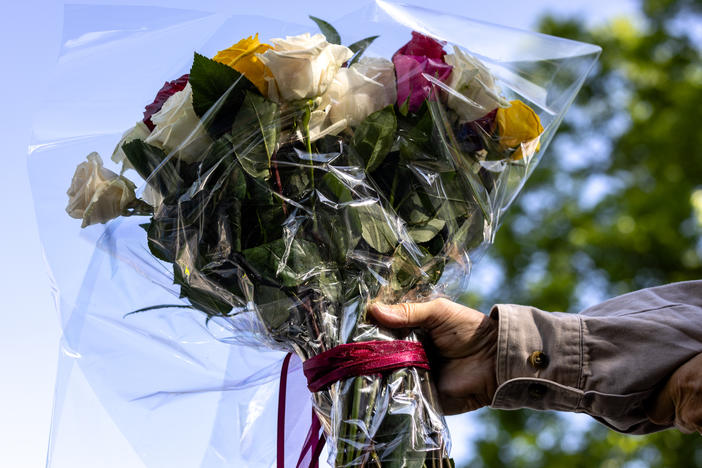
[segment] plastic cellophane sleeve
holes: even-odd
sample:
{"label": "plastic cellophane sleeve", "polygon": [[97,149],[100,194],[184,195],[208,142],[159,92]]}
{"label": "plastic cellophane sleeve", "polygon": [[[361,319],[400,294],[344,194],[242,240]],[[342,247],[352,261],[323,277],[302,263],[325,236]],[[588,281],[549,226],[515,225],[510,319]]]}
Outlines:
{"label": "plastic cellophane sleeve", "polygon": [[[315,37],[317,24],[295,25],[261,17],[206,15],[192,12],[144,7],[67,6],[64,39],[49,98],[36,117],[29,166],[42,241],[54,283],[63,331],[48,466],[165,466],[274,466],[279,377],[282,352],[295,352],[287,391],[286,466],[295,466],[313,407],[328,438],[329,462],[338,466],[444,466],[451,443],[428,370],[413,368],[345,379],[310,395],[300,371],[301,362],[344,343],[424,339],[417,331],[404,336],[368,322],[365,310],[370,302],[426,301],[439,296],[454,298],[466,287],[471,267],[493,240],[503,214],[530,176],[600,51],[595,46],[379,1],[333,23],[346,45],[377,35],[365,48],[334,46]],[[310,32],[315,52],[303,71],[285,69],[291,54],[259,54],[268,71],[257,79],[216,54],[256,32],[261,41]],[[166,80],[165,96],[144,122],[140,112]],[[85,224],[66,215],[66,189],[73,180],[70,208]],[[84,194],[91,185],[104,191]],[[324,65],[313,61],[331,55]]]}

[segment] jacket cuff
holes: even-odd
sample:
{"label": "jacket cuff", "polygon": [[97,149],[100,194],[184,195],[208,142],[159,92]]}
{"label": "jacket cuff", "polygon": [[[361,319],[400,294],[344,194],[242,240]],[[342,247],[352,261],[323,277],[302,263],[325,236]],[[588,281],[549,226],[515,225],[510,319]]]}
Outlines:
{"label": "jacket cuff", "polygon": [[491,311],[490,316],[498,321],[498,336],[496,366],[497,389],[491,405],[492,408],[507,409],[525,408],[576,411],[583,396],[583,329],[580,315],[545,312],[529,306],[509,305],[495,305]]}

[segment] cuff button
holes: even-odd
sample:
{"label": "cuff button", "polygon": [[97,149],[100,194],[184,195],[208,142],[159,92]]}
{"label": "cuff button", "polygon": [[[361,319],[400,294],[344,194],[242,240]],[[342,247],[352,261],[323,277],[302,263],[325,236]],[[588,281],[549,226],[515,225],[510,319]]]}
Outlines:
{"label": "cuff button", "polygon": [[534,351],[529,358],[529,362],[534,369],[540,370],[544,369],[548,366],[549,362],[549,358],[544,352],[540,351]]}

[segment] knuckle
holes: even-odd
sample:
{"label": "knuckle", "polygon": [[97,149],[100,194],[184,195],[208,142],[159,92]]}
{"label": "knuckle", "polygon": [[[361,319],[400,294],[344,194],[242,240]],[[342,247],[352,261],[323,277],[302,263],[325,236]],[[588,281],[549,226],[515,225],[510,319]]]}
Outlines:
{"label": "knuckle", "polygon": [[451,301],[444,297],[440,297],[431,301],[433,306],[435,306],[433,308],[439,311],[444,311],[448,309],[452,303]]}
{"label": "knuckle", "polygon": [[409,326],[412,321],[413,317],[415,316],[416,306],[414,303],[400,303],[399,306],[399,310],[402,321],[405,326]]}
{"label": "knuckle", "polygon": [[702,427],[702,409],[696,409],[690,418],[690,422],[694,425],[698,427]]}
{"label": "knuckle", "polygon": [[694,423],[686,412],[682,412],[678,414],[675,420],[675,424],[676,428],[682,432],[688,434],[695,432],[696,424]]}
{"label": "knuckle", "polygon": [[455,325],[460,322],[465,318],[462,314],[464,307],[444,297],[441,297],[430,301],[431,306],[425,320],[429,328],[433,328],[452,323]]}
{"label": "knuckle", "polygon": [[685,434],[690,434],[696,431],[690,426],[678,420],[676,420],[675,425],[676,428],[681,432]]}

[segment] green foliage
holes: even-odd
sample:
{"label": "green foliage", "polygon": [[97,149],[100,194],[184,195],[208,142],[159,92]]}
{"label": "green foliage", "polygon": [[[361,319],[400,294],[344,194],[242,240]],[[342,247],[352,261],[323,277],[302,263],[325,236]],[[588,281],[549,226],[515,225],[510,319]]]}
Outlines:
{"label": "green foliage", "polygon": [[[641,12],[646,21],[639,25],[622,18],[588,31],[580,20],[544,19],[540,27],[544,33],[595,43],[604,48],[598,67],[591,75],[542,162],[529,181],[519,201],[509,211],[491,254],[505,276],[496,291],[481,297],[473,292],[463,300],[486,311],[494,302],[531,304],[545,310],[579,311],[584,306],[615,295],[658,284],[702,278],[702,209],[693,205],[693,194],[702,188],[702,134],[699,130],[699,117],[702,106],[702,70],[699,44],[694,44],[688,31],[701,22],[702,4],[695,0],[642,0]],[[476,455],[465,467],[574,467],[609,466],[683,467],[702,466],[702,446],[698,435],[687,436],[673,430],[647,436],[620,435],[594,422],[577,431],[569,418],[554,413],[485,411],[480,414],[481,435],[476,444]],[[593,198],[591,188],[600,185],[605,191]],[[472,282],[481,283],[481,278],[473,275]]]}
{"label": "green foliage", "polygon": [[[334,210],[317,210],[318,222],[316,231],[320,242],[328,251],[330,257],[340,264],[345,264],[348,253],[356,248],[361,238],[361,220],[358,210],[350,206]],[[350,191],[333,173],[328,173],[321,179],[319,190],[329,200],[341,204],[350,202],[353,198]]]}
{"label": "green foliage", "polygon": [[189,78],[189,82],[192,87],[193,99],[193,107],[197,115],[202,119],[205,126],[213,136],[217,137],[231,129],[234,117],[241,106],[244,99],[248,92],[258,93],[254,85],[242,75],[232,68],[195,52]]}
{"label": "green foliage", "polygon": [[378,168],[390,151],[394,141],[397,128],[397,119],[396,119],[393,106],[388,106],[371,114],[363,120],[356,130],[352,140],[352,145],[364,159],[367,172],[372,172]]}
{"label": "green foliage", "polygon": [[702,446],[699,442],[699,435],[683,435],[675,430],[671,430],[645,436],[634,436],[619,434],[599,424],[585,420],[583,416],[564,415],[552,412],[482,410],[477,417],[477,421],[486,428],[475,444],[475,455],[465,466],[475,468],[502,467],[506,466],[524,468],[555,468],[626,467],[643,466],[651,468],[688,467],[702,466]]}
{"label": "green foliage", "polygon": [[388,253],[392,251],[397,243],[399,238],[396,232],[393,228],[391,215],[377,203],[362,205],[356,208],[359,216],[362,228],[362,237],[372,248],[381,253]]}
{"label": "green foliage", "polygon": [[[547,310],[578,310],[587,303],[586,293],[599,299],[658,284],[702,277],[702,226],[692,204],[692,195],[702,181],[702,160],[699,156],[702,140],[697,116],[702,105],[702,70],[699,50],[673,21],[677,17],[659,16],[661,1],[644,2],[644,13],[655,10],[642,30],[623,18],[589,32],[577,21],[543,20],[542,30],[547,33],[595,43],[604,48],[598,69],[591,75],[544,160],[527,184],[525,192],[506,218],[493,252],[503,267],[506,278],[499,297],[485,297],[486,301],[510,301],[533,304]],[[588,201],[588,190],[597,183],[604,184],[604,197]],[[690,2],[662,2],[676,11],[689,11]]]}
{"label": "green foliage", "polygon": [[145,143],[141,140],[136,139],[123,145],[122,148],[127,158],[139,175],[145,179],[151,177],[152,186],[163,195],[179,191],[183,185],[183,181],[179,173],[176,160],[172,158],[164,163],[167,156],[164,151],[159,148]]}
{"label": "green foliage", "polygon": [[270,160],[275,148],[279,131],[278,105],[253,92],[247,91],[242,104],[234,120],[231,140],[234,144],[234,151],[243,169],[251,176],[257,178],[267,178],[269,174]]}
{"label": "green foliage", "polygon": [[341,44],[341,39],[339,34],[337,30],[329,23],[319,18],[312,16],[308,17],[315,22],[324,36],[325,36],[328,42],[334,44]]}
{"label": "green foliage", "polygon": [[248,263],[263,277],[272,281],[279,279],[284,286],[293,287],[301,284],[317,269],[322,267],[322,259],[317,248],[313,243],[300,239],[293,239],[291,243],[283,239],[277,239],[275,241],[245,250],[243,254]]}
{"label": "green foliage", "polygon": [[[341,45],[341,38],[339,33],[329,22],[313,16],[308,17],[315,22],[329,43]],[[355,42],[347,47],[354,53],[353,57],[349,60],[348,65],[349,66],[358,61],[366,50],[378,36],[371,36]]]}
{"label": "green foliage", "polygon": [[379,36],[371,36],[360,40],[348,46],[349,48],[354,54],[352,58],[349,62],[349,66],[358,61],[361,57],[365,51]]}

